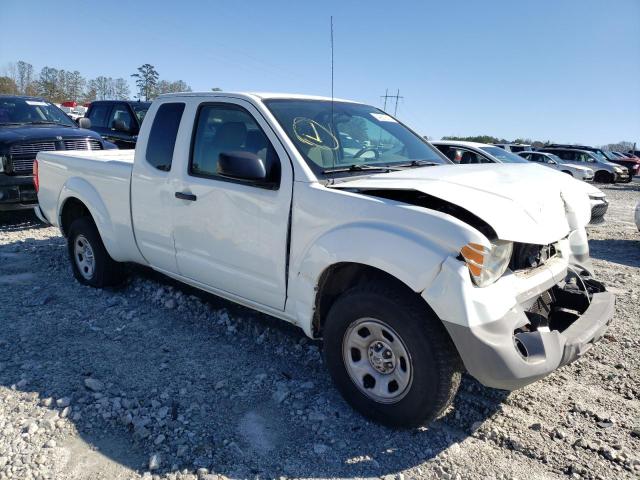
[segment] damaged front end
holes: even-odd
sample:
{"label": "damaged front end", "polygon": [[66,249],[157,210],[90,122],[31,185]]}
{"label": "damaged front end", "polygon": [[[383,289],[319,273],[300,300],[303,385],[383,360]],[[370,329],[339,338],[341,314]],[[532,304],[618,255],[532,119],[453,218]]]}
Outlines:
{"label": "damaged front end", "polygon": [[553,335],[558,341],[565,340],[561,349],[558,343],[558,350],[563,350],[558,366],[563,366],[583,355],[592,345],[602,337],[612,316],[613,296],[607,292],[603,284],[591,277],[587,271],[571,268],[566,278],[534,299],[525,312],[527,323],[513,330],[513,342],[520,355],[528,362],[544,361],[548,350],[545,346],[545,335]]}
{"label": "damaged front end", "polygon": [[[447,321],[443,322],[451,336],[469,373],[486,386],[509,390],[520,388],[541,378],[584,355],[604,334],[613,316],[615,300],[613,295],[585,269],[575,264],[563,269],[565,273],[559,282],[553,274],[548,275],[544,283],[531,277],[542,276],[555,264],[564,263],[557,253],[536,268],[512,272],[511,288],[528,282],[536,284],[539,288],[519,288],[516,305],[498,319],[463,325]],[[508,295],[507,291],[499,293],[500,286],[496,285],[493,294],[497,297]],[[546,254],[553,253],[553,249],[546,248]],[[473,302],[476,309],[480,306],[477,300]],[[539,258],[535,255],[527,258]]]}

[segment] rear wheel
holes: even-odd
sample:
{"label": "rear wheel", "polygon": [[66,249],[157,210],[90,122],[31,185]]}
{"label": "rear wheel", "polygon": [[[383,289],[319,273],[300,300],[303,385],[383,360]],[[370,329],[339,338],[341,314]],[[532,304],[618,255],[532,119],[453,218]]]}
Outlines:
{"label": "rear wheel", "polygon": [[68,241],[68,251],[74,276],[80,283],[94,287],[103,287],[116,285],[122,281],[123,277],[122,265],[112,259],[106,250],[95,225],[90,217],[82,217],[73,221],[69,229]]}
{"label": "rear wheel", "polygon": [[326,363],[337,387],[348,402],[359,412],[376,421],[394,427],[409,427],[421,425],[436,418],[449,406],[457,391],[461,377],[461,362],[453,344],[440,321],[421,298],[397,285],[388,282],[380,284],[369,283],[354,287],[341,295],[329,311],[324,330],[324,348]]}

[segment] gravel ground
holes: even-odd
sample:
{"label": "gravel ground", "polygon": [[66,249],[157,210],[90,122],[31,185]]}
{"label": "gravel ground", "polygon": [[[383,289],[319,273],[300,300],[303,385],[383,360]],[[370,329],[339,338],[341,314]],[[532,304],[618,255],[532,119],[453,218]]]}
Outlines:
{"label": "gravel ground", "polygon": [[640,343],[636,330],[640,316],[640,237],[632,221],[633,206],[640,198],[640,183],[603,188],[611,201],[607,224],[590,230],[592,254],[598,274],[618,296],[615,321],[604,339],[581,360],[541,381],[511,394],[486,388],[466,376],[454,405],[443,418],[424,429],[396,431],[373,424],[352,411],[335,391],[321,361],[320,345],[308,340],[300,331],[279,321],[182,286],[143,268],[133,268],[127,284],[118,289],[101,291],[79,285],[72,277],[63,239],[55,228],[42,226],[28,213],[0,214],[0,479],[125,479],[145,477],[176,479],[330,477],[555,479],[560,478],[614,479],[640,477]]}

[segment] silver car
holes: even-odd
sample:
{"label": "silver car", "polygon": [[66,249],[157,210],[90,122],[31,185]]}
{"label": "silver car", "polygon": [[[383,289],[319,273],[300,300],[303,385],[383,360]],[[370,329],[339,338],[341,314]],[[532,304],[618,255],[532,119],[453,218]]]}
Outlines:
{"label": "silver car", "polygon": [[573,164],[565,162],[560,158],[552,153],[540,152],[530,152],[524,151],[518,153],[518,155],[529,161],[537,163],[553,169],[570,175],[577,179],[590,182],[594,180],[594,170],[586,166]]}

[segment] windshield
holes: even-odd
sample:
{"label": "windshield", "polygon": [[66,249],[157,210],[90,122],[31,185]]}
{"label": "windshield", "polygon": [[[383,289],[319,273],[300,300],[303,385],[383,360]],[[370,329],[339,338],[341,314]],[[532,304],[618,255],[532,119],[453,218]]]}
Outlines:
{"label": "windshield", "polygon": [[503,163],[528,163],[527,160],[515,154],[506,151],[501,148],[493,146],[487,146],[485,147],[480,147],[480,149],[488,153]]}
{"label": "windshield", "polygon": [[618,157],[611,152],[607,151],[602,151],[603,155],[605,156],[607,160],[618,160]]}
{"label": "windshield", "polygon": [[344,169],[353,165],[375,167],[415,164],[424,163],[446,164],[450,163],[421,138],[384,112],[374,107],[365,105],[321,100],[278,99],[265,101],[265,103],[313,171],[319,175],[330,173],[332,169]]}
{"label": "windshield", "polygon": [[75,127],[75,123],[61,110],[51,103],[37,99],[26,99],[15,97],[5,97],[0,99],[0,125],[44,124],[57,124],[66,126]]}
{"label": "windshield", "polygon": [[132,103],[131,106],[133,109],[138,119],[138,123],[141,125],[150,107],[151,103],[149,102],[140,102],[136,103]]}

